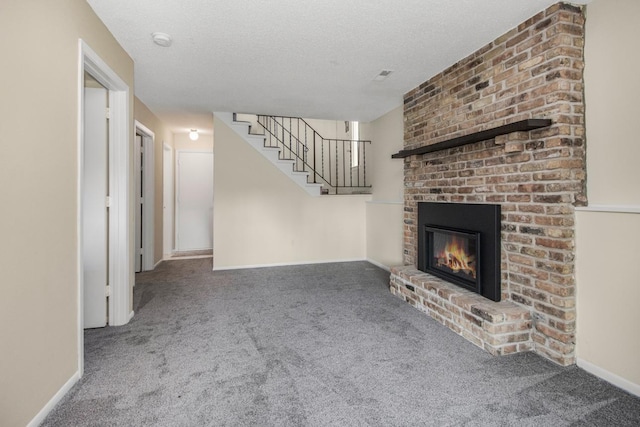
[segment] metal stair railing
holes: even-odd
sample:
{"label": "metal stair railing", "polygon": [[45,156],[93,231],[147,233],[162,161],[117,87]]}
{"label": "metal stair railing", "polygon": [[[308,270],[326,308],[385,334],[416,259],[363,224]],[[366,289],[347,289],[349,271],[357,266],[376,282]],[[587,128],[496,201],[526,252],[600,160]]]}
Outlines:
{"label": "metal stair railing", "polygon": [[310,125],[303,118],[282,116],[257,115],[257,122],[265,132],[265,146],[276,147],[280,148],[281,158],[294,161],[294,171],[309,173],[309,182],[314,183],[319,183],[329,187],[328,191],[338,195],[341,189],[348,189],[352,192],[369,192],[371,187],[367,182],[366,161],[368,147],[372,141],[366,140],[332,139],[323,137]]}

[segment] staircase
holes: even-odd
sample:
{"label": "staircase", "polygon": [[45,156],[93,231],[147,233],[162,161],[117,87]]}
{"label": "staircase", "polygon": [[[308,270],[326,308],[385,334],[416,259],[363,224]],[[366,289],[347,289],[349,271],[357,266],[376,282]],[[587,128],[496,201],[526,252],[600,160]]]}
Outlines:
{"label": "staircase", "polygon": [[362,141],[322,138],[307,122],[300,118],[246,114],[222,113],[213,114],[224,122],[245,141],[260,153],[310,195],[317,196],[324,194],[370,194],[372,187],[366,184],[366,148],[370,141]]}

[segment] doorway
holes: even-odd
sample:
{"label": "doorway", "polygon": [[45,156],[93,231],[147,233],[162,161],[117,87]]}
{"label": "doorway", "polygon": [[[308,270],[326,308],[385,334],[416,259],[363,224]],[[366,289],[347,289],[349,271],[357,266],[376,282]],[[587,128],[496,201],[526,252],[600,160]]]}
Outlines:
{"label": "doorway", "polygon": [[84,205],[86,196],[84,176],[89,166],[84,163],[85,137],[85,72],[92,76],[106,91],[108,102],[108,110],[103,115],[109,119],[105,130],[108,136],[106,151],[103,159],[106,169],[107,194],[103,200],[104,207],[108,208],[106,240],[106,261],[100,261],[106,266],[107,284],[101,297],[108,315],[108,325],[125,325],[133,315],[131,308],[131,288],[133,273],[131,264],[129,231],[130,205],[129,199],[130,171],[130,139],[131,135],[129,106],[130,100],[129,87],[83,40],[79,40],[78,99],[78,133],[77,154],[78,162],[77,181],[78,185],[77,216],[77,248],[78,303],[77,307],[78,333],[79,372],[83,374],[84,364],[84,344],[83,335],[85,320],[84,315],[85,299],[85,242],[89,236],[85,236],[88,232],[82,228],[84,223],[92,220],[93,216],[85,212]]}
{"label": "doorway", "polygon": [[154,258],[154,214],[155,194],[154,185],[155,181],[154,174],[154,133],[140,122],[135,121],[136,134],[134,142],[134,157],[135,195],[134,199],[135,219],[135,239],[134,272],[148,271],[155,269]]}
{"label": "doorway", "polygon": [[108,91],[90,73],[84,72],[84,129],[82,167],[83,173],[81,177],[82,189],[82,246],[83,310],[84,328],[95,328],[107,326],[108,318],[108,251],[109,247],[108,234],[109,161],[108,150]]}
{"label": "doorway", "polygon": [[177,150],[177,154],[176,205],[176,251],[181,252],[213,249],[213,152],[195,151],[185,151]]}

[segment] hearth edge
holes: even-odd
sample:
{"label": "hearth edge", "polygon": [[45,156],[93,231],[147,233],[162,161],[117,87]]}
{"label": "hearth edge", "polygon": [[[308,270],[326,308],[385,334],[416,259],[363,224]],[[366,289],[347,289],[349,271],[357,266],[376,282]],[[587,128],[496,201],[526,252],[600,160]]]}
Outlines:
{"label": "hearth edge", "polygon": [[424,272],[418,270],[412,266],[391,267],[390,292],[463,337],[472,343],[493,355],[504,355],[529,351],[533,349],[531,311],[510,301],[495,302]]}

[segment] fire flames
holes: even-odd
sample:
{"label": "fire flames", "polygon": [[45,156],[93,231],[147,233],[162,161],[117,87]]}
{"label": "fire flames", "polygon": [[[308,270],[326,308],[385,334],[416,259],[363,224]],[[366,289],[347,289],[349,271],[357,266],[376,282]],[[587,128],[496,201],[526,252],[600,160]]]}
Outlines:
{"label": "fire flames", "polygon": [[476,278],[475,255],[466,253],[464,240],[455,236],[451,236],[444,248],[439,253],[435,255],[438,267],[446,267],[455,273],[459,272],[463,272],[475,279]]}

